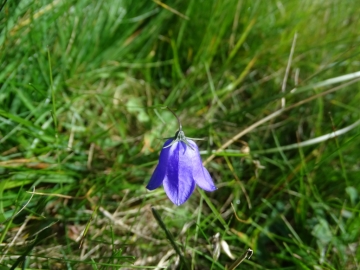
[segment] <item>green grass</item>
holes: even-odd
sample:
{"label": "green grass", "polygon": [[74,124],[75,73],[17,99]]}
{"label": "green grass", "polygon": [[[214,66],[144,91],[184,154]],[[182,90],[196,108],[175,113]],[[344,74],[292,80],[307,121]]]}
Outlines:
{"label": "green grass", "polygon": [[[360,127],[356,124],[360,117],[359,65],[360,41],[358,34],[360,6],[349,0],[309,1],[212,0],[202,1],[76,1],[19,0],[5,2],[0,19],[0,266],[15,269],[224,269],[235,262],[222,247],[227,244],[235,260],[241,258],[249,247],[255,252],[250,260],[244,260],[236,269],[359,269],[360,205],[359,165]],[[164,137],[173,136],[177,129],[177,121],[165,106],[177,111],[187,137],[207,137],[198,143],[205,162],[219,190],[209,193],[197,189],[185,205],[176,208],[167,198],[162,187],[150,193],[145,187],[157,162]],[[297,33],[284,93],[281,91],[294,38]],[[343,133],[328,140],[311,141],[315,138],[344,129]],[[281,108],[281,98],[286,100],[286,108]],[[275,112],[276,116],[265,118]]]}

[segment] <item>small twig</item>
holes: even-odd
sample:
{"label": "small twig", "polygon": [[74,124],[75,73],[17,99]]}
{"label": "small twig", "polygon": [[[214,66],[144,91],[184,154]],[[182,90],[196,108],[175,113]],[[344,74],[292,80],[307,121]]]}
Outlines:
{"label": "small twig", "polygon": [[206,159],[203,163],[204,166],[212,160],[216,155],[216,153],[220,152],[229,146],[237,140],[252,130],[264,123],[280,115],[284,110],[285,109],[280,109],[258,121],[259,122],[256,122],[239,133],[225,143],[219,148],[210,156]]}
{"label": "small twig", "polygon": [[239,265],[246,259],[250,259],[253,254],[253,250],[249,248],[248,248],[246,252],[238,259],[227,269],[229,270],[233,270]]}

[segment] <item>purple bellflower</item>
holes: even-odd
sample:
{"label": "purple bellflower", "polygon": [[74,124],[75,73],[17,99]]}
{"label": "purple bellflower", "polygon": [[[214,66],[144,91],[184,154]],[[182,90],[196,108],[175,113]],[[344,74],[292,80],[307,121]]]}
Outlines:
{"label": "purple bellflower", "polygon": [[206,191],[212,191],[216,190],[214,183],[207,169],[203,166],[198,147],[194,141],[186,137],[182,129],[179,119],[179,130],[176,132],[174,137],[169,139],[165,142],[160,154],[159,162],[146,188],[149,190],[154,190],[163,184],[166,194],[172,202],[178,206],[186,202],[194,190],[196,185]]}

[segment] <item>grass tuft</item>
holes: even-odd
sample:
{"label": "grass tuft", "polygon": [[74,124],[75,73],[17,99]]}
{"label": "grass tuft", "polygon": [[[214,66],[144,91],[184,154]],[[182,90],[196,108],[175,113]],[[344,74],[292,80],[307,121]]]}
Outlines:
{"label": "grass tuft", "polygon": [[[216,0],[200,1],[96,1],[80,0],[34,1],[2,1],[0,5],[0,268],[15,269],[333,269],[359,269],[360,188],[358,182],[360,176],[358,150],[360,143],[359,39],[358,35],[360,6],[349,0],[305,1]],[[167,198],[162,187],[149,193],[145,187],[156,165],[164,138],[174,136],[178,124],[166,106],[175,110],[188,137],[208,139],[198,143],[204,162],[218,189],[210,194],[198,189],[184,205],[176,207]]]}

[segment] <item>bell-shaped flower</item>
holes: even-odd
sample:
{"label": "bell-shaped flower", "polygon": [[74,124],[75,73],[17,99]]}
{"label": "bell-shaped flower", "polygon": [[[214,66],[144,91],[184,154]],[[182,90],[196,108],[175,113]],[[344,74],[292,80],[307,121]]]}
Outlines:
{"label": "bell-shaped flower", "polygon": [[179,206],[180,205],[187,201],[197,185],[204,190],[208,191],[212,191],[216,190],[214,183],[207,169],[203,166],[198,147],[194,141],[185,137],[183,130],[179,124],[179,129],[176,133],[174,138],[168,139],[165,143],[160,154],[159,162],[146,188],[149,190],[154,190],[163,184],[166,194],[173,203]]}

